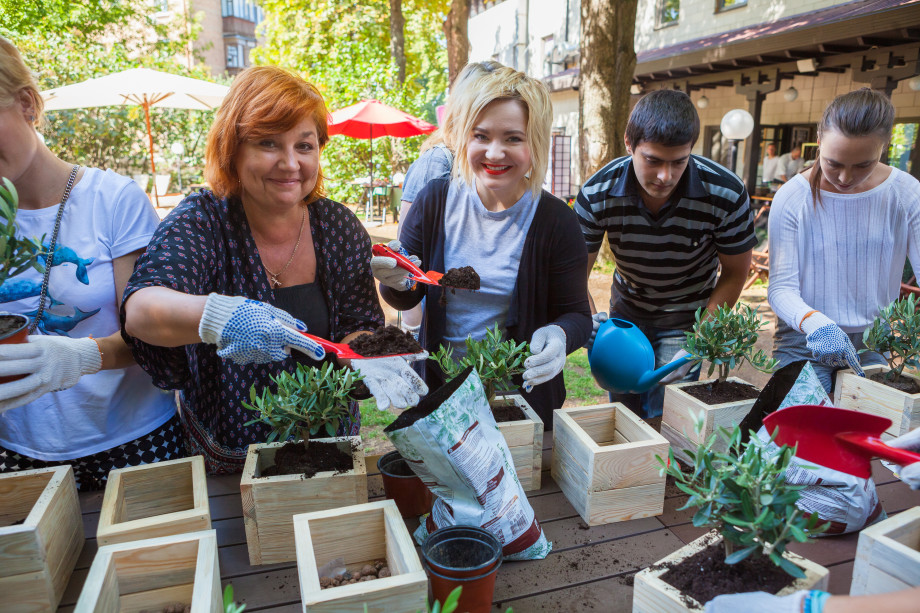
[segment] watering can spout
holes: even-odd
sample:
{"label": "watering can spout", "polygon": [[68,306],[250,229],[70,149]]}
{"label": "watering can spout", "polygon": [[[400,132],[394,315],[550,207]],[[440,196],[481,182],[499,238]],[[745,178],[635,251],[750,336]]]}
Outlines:
{"label": "watering can spout", "polygon": [[682,357],[664,365],[656,370],[647,372],[640,378],[638,386],[647,389],[658,383],[661,379],[675,371],[687,363],[687,358]]}

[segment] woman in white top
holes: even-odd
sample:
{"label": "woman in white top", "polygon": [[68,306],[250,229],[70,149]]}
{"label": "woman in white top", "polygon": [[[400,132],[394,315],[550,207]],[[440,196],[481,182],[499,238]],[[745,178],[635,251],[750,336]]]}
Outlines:
{"label": "woman in white top", "polygon": [[78,486],[84,491],[101,487],[110,469],[184,456],[184,440],[178,422],[173,395],[155,388],[149,376],[137,365],[119,331],[119,302],[138,255],[145,249],[159,221],[148,198],[132,180],[110,171],[83,167],[60,160],[43,144],[35,128],[41,124],[43,103],[34,79],[13,44],[0,36],[0,175],[12,181],[19,195],[17,234],[28,237],[44,237],[44,253],[40,258],[49,274],[30,269],[0,285],[0,309],[32,317],[27,344],[0,346],[0,376],[28,375],[21,379],[0,384],[0,473],[63,464],[73,465]]}
{"label": "woman in white top", "polygon": [[888,144],[894,120],[894,108],[884,94],[865,88],[839,96],[828,106],[818,126],[819,157],[811,169],[796,176],[778,190],[773,201],[769,225],[770,274],[769,303],[778,316],[773,355],[782,366],[800,359],[814,360],[813,365],[826,390],[831,391],[833,371],[848,366],[861,373],[861,365],[885,364],[880,354],[856,352],[863,347],[862,334],[883,307],[897,299],[906,257],[916,271],[920,265],[920,183],[908,174],[878,161]]}

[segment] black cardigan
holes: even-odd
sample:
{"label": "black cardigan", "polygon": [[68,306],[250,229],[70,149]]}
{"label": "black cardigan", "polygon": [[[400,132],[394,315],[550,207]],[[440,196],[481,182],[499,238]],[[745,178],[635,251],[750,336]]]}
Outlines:
{"label": "black cardigan", "polygon": [[[512,293],[507,324],[507,334],[517,342],[530,341],[535,330],[554,323],[565,331],[567,354],[583,346],[590,336],[592,324],[587,295],[587,251],[576,214],[559,199],[543,191],[524,243],[516,283]],[[450,181],[446,180],[433,180],[421,191],[404,219],[400,234],[402,245],[408,252],[421,258],[423,270],[444,271],[444,213]],[[445,309],[439,302],[443,288],[419,283],[414,291],[400,292],[381,285],[381,294],[388,304],[399,310],[407,310],[418,304],[427,295],[425,314],[420,332],[420,342],[427,351],[435,352],[443,341],[445,325]],[[550,381],[535,387],[531,393],[520,391],[544,422],[546,429],[552,429],[552,411],[561,407],[565,399],[565,389],[562,372]],[[441,372],[433,363],[426,364],[424,375],[430,386],[441,384]]]}

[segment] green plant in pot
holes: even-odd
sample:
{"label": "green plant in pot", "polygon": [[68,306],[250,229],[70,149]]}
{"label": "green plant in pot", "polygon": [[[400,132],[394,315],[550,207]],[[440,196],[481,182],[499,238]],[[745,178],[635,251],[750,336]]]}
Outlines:
{"label": "green plant in pot", "polygon": [[912,388],[916,393],[916,383],[911,379],[903,376],[904,367],[920,369],[920,313],[915,295],[910,294],[905,298],[899,299],[882,309],[869,328],[864,331],[863,340],[867,348],[859,352],[871,351],[878,352],[886,359],[890,370],[881,377],[885,384],[906,385],[908,393]]}
{"label": "green plant in pot", "polygon": [[695,315],[695,323],[692,331],[686,333],[686,341],[684,348],[692,358],[709,361],[710,365],[707,376],[711,376],[717,370],[717,384],[724,383],[731,371],[739,367],[746,361],[758,370],[768,373],[775,369],[777,360],[771,358],[762,350],[754,348],[760,331],[765,324],[755,308],[738,303],[733,307],[719,306],[715,313],[710,314],[705,308],[698,309]]}
{"label": "green plant in pot", "polygon": [[[0,186],[0,287],[11,278],[31,268],[44,273],[44,267],[39,259],[43,249],[42,241],[32,238],[17,237],[17,230],[15,220],[18,209],[18,194],[12,182],[4,177]],[[29,319],[22,315],[0,311],[0,339],[8,337],[26,328]],[[25,342],[25,332],[22,331],[14,342]]]}

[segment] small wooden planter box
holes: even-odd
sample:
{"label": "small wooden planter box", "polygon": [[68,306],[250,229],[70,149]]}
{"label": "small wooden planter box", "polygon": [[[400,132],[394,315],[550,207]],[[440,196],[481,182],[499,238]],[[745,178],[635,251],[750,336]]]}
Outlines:
{"label": "small wooden planter box", "polygon": [[496,397],[492,402],[493,405],[502,402],[512,402],[524,412],[528,419],[523,420],[498,423],[498,428],[504,437],[509,448],[517,475],[524,491],[535,491],[541,488],[542,457],[544,425],[541,419],[523,397],[517,394]]}
{"label": "small wooden planter box", "polygon": [[663,512],[665,477],[659,475],[659,466],[654,456],[668,457],[668,442],[651,427],[620,403],[555,410],[554,415],[554,436],[552,470],[553,478],[586,523],[592,526],[658,515]]}
{"label": "small wooden planter box", "polygon": [[[73,471],[70,466],[53,467],[0,474],[0,600],[3,611],[48,611],[56,609],[84,544],[84,532]],[[19,520],[23,523],[9,525]]]}
{"label": "small wooden planter box", "polygon": [[[678,563],[714,542],[721,542],[721,536],[713,531],[695,540],[651,566],[642,570],[635,575],[633,598],[633,613],[668,613],[703,612],[703,604],[698,603],[661,579],[660,576],[666,573],[671,565]],[[799,590],[827,590],[829,570],[789,551],[784,556],[805,571],[806,578],[798,579],[777,593],[778,596],[784,596]],[[751,586],[751,591],[756,591],[757,586]]]}
{"label": "small wooden planter box", "polygon": [[112,470],[109,475],[102,504],[97,532],[97,538],[99,546],[210,529],[211,525],[204,463],[202,455],[186,458]]}
{"label": "small wooden planter box", "polygon": [[880,594],[920,586],[920,505],[866,528],[860,532],[850,591],[850,595]]}
{"label": "small wooden planter box", "polygon": [[[428,581],[412,540],[396,506],[391,499],[343,508],[296,515],[293,520],[303,612],[314,613],[413,613],[427,610]],[[385,558],[391,572],[390,577],[321,590],[318,569],[337,558],[342,558],[349,569]]]}
{"label": "small wooden planter box", "polygon": [[[885,440],[905,434],[911,430],[920,427],[920,394],[907,394],[878,382],[869,380],[868,376],[889,371],[886,366],[869,366],[864,369],[867,378],[859,377],[850,370],[837,372],[834,396],[834,406],[865,412],[888,418],[892,421],[892,426],[881,436]],[[904,371],[904,375],[920,381],[920,376]]]}
{"label": "small wooden planter box", "polygon": [[353,455],[353,469],[343,473],[321,472],[306,480],[301,474],[261,477],[262,469],[273,464],[275,451],[285,443],[278,443],[250,445],[241,479],[241,493],[250,564],[254,565],[293,561],[295,557],[294,536],[292,518],[296,514],[344,507],[368,502],[366,467],[360,436],[313,439],[318,442],[336,442],[342,451]]}
{"label": "small wooden planter box", "polygon": [[[661,433],[670,443],[676,457],[685,461],[690,458],[687,451],[695,450],[698,445],[706,440],[721,427],[731,430],[745,418],[755,403],[757,399],[709,405],[686,393],[682,388],[708,383],[715,380],[694,381],[667,385],[665,390],[661,428]],[[698,435],[695,430],[695,416],[703,413],[704,423],[702,432]],[[725,444],[720,438],[712,448],[718,451],[725,450]],[[737,377],[728,377],[727,381],[745,384],[749,383]]]}
{"label": "small wooden planter box", "polygon": [[182,603],[191,606],[191,613],[222,613],[223,607],[218,560],[216,532],[212,530],[201,531],[108,545],[100,547],[91,566],[75,609],[75,613],[134,613],[163,610],[166,606]]}

